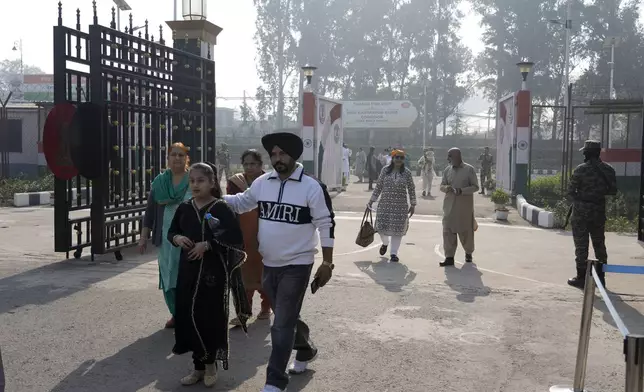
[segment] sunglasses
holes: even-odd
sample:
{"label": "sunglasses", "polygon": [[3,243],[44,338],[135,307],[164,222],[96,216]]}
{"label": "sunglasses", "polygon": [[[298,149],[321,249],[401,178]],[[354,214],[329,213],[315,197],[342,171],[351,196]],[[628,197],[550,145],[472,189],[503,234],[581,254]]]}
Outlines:
{"label": "sunglasses", "polygon": [[404,160],[404,156],[397,156],[393,157],[393,159],[398,160]]}

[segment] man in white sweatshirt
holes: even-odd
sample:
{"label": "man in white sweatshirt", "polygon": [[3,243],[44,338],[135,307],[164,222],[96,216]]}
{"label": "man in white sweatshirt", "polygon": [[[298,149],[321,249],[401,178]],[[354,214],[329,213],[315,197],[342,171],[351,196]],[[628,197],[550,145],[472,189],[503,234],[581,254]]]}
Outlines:
{"label": "man in white sweatshirt", "polygon": [[223,197],[236,213],[244,213],[259,207],[258,249],[263,258],[264,267],[262,286],[274,308],[274,320],[271,329],[272,350],[268,365],[266,383],[263,392],[285,392],[289,379],[286,372],[292,349],[297,351],[295,360],[288,369],[290,374],[299,374],[306,371],[308,363],[315,359],[318,351],[309,337],[309,327],[299,316],[313,266],[318,243],[318,231],[322,250],[323,261],[315,275],[312,290],[325,285],[331,277],[333,268],[334,216],[330,197],[324,184],[304,173],[302,165],[296,162],[303,152],[303,143],[299,137],[290,133],[273,133],[262,137],[262,144],[269,154],[275,170],[257,178],[244,193]]}

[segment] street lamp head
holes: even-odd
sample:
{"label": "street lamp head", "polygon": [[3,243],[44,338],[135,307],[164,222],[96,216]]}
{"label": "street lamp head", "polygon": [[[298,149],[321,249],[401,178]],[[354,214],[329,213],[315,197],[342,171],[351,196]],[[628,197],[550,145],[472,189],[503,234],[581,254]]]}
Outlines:
{"label": "street lamp head", "polygon": [[534,65],[534,63],[530,61],[527,61],[527,59],[523,59],[522,61],[516,64],[518,66],[524,81],[524,83],[527,79],[528,74],[530,73]]}
{"label": "street lamp head", "polygon": [[184,20],[203,20],[207,19],[207,0],[183,0],[182,5],[182,13]]}
{"label": "street lamp head", "polygon": [[317,67],[309,65],[306,65],[301,67],[302,70],[307,80],[307,85],[310,85],[314,74],[317,69]]}
{"label": "street lamp head", "polygon": [[315,70],[317,70],[317,67],[309,65],[306,65],[301,67],[302,71],[303,70],[305,76],[310,77],[312,77],[314,74]]}

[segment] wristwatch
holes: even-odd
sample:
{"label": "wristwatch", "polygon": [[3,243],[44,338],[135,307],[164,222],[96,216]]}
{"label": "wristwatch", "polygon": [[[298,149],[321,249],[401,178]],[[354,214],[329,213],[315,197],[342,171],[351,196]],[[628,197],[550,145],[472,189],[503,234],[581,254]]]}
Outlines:
{"label": "wristwatch", "polygon": [[322,265],[324,265],[328,267],[332,270],[334,269],[334,264],[332,262],[324,261],[323,261]]}

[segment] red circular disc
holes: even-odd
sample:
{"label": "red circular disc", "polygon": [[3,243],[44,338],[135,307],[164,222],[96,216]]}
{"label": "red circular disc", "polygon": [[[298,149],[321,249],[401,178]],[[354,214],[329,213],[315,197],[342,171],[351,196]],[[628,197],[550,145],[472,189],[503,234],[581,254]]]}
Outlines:
{"label": "red circular disc", "polygon": [[74,165],[71,156],[71,128],[72,120],[76,111],[74,105],[67,103],[56,105],[49,113],[46,120],[43,133],[43,151],[49,168],[58,179],[64,180],[68,180],[78,175],[78,170]]}

